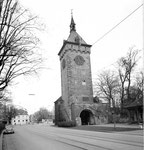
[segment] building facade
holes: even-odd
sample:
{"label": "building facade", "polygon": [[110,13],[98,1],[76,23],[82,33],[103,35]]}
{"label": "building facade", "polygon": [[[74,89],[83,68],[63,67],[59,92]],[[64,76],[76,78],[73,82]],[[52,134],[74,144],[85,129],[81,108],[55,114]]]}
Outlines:
{"label": "building facade", "polygon": [[141,97],[138,99],[136,99],[128,105],[124,107],[128,110],[129,122],[130,123],[138,123],[138,124],[143,122],[143,94],[142,97]]}
{"label": "building facade", "polygon": [[14,125],[20,125],[29,124],[30,123],[29,116],[30,115],[19,115],[14,118],[12,118],[11,124]]}
{"label": "building facade", "polygon": [[76,25],[72,15],[71,19],[70,28],[70,33],[68,39],[63,41],[63,45],[58,54],[60,59],[61,73],[61,83],[62,95],[55,103],[55,115],[56,125],[58,121],[66,121],[70,120],[72,121],[76,121],[78,125],[91,124],[96,124],[97,121],[96,110],[99,104],[94,103],[93,98],[93,88],[92,84],[91,65],[90,57],[91,49],[91,45],[87,44],[83,39],[76,31]]}

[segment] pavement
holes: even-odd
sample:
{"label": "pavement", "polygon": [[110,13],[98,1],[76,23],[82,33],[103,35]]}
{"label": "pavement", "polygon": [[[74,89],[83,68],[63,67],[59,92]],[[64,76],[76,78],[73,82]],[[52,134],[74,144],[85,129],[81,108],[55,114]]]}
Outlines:
{"label": "pavement", "polygon": [[[138,129],[142,128],[142,126],[141,128],[142,124],[140,125],[136,124],[122,124],[116,123],[116,127],[127,128],[133,128]],[[101,126],[114,127],[114,124],[103,124],[99,125],[95,125],[97,126]]]}
{"label": "pavement", "polygon": [[[78,129],[57,127],[58,126],[50,126],[46,124],[37,124],[35,125],[28,125],[16,126],[14,127],[15,131],[15,134],[4,135],[3,142],[3,150],[37,150],[43,150],[47,149],[52,150],[58,150],[56,149],[63,150],[76,150],[80,149],[87,150],[103,150],[107,149],[112,150],[119,150],[123,149],[128,150],[142,150],[143,148],[143,141],[142,130],[137,128],[138,126],[133,125],[128,127],[127,125],[124,126],[120,124],[119,123],[119,127],[116,127],[115,131],[113,125],[114,124],[103,125],[79,126],[79,131]],[[88,131],[88,130],[90,129],[94,129],[96,130]],[[104,132],[99,131],[103,129]],[[128,128],[131,131],[127,131]],[[80,129],[85,129],[86,130],[82,130]]]}
{"label": "pavement", "polygon": [[[142,125],[132,124],[131,125],[125,124],[116,124],[114,129],[114,124],[102,124],[100,125],[93,125],[79,126],[71,128],[69,129],[85,130],[91,131],[104,132],[115,132],[124,133],[135,134],[143,136],[143,131],[142,133],[143,127]],[[0,150],[2,150],[2,144],[3,134],[1,134],[0,137]]]}
{"label": "pavement", "polygon": [[104,132],[110,132],[108,133],[113,132],[113,133],[116,132],[122,133],[133,134],[138,134],[143,136],[143,126],[141,125],[131,124],[133,125],[125,124],[115,124],[115,127],[114,124],[102,124],[100,125],[91,125],[87,126],[83,125],[84,126],[77,126],[70,129],[85,130],[89,131]]}

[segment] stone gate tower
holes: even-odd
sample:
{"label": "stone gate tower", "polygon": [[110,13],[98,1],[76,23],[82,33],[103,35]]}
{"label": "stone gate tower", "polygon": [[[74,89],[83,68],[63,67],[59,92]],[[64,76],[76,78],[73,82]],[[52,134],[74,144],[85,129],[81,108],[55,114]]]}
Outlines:
{"label": "stone gate tower", "polygon": [[[91,45],[87,44],[83,39],[76,31],[76,25],[74,21],[73,16],[71,16],[70,31],[70,33],[68,39],[63,41],[63,45],[58,54],[60,59],[61,73],[61,80],[62,96],[59,100],[59,103],[57,100],[55,103],[57,111],[56,113],[56,120],[60,120],[59,116],[60,117],[64,119],[61,120],[76,120],[81,124],[90,124],[88,123],[94,124],[95,121],[94,116],[95,112],[94,111],[93,92],[92,83],[91,68],[90,55],[90,51]],[[57,106],[61,105],[61,107]],[[59,109],[60,112],[58,112]]]}

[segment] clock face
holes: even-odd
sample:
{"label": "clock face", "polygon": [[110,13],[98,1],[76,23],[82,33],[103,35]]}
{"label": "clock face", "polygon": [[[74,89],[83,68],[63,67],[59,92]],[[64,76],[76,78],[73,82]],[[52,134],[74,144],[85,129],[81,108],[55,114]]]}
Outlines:
{"label": "clock face", "polygon": [[63,59],[62,64],[62,68],[64,69],[66,65],[65,59]]}
{"label": "clock face", "polygon": [[79,55],[77,55],[74,59],[75,63],[78,65],[83,65],[85,61],[83,57]]}

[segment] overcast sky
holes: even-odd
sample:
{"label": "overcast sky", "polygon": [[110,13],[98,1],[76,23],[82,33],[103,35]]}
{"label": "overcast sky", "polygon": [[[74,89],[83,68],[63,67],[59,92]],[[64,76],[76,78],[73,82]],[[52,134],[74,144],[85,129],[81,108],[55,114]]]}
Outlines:
{"label": "overcast sky", "polygon": [[[27,109],[30,114],[36,111],[41,107],[45,107],[49,109],[52,109],[55,100],[57,100],[61,95],[61,85],[60,64],[58,55],[57,55],[63,43],[63,40],[68,38],[70,29],[69,27],[71,18],[71,9],[73,9],[73,14],[74,20],[76,24],[76,30],[80,35],[87,43],[92,45],[94,43],[103,35],[137,8],[142,4],[142,0],[51,0],[42,0],[38,1],[34,0],[20,0],[20,2],[24,7],[29,9],[34,15],[38,15],[46,26],[46,31],[40,34],[39,37],[41,41],[41,47],[43,56],[47,59],[44,65],[47,69],[40,72],[38,77],[26,77],[17,79],[11,89],[14,104],[22,106]],[[125,56],[129,48],[135,45],[137,49],[142,49],[143,33],[143,23],[142,14],[143,10],[142,7],[132,15],[123,22],[116,28],[101,40],[97,43],[92,46],[91,51],[92,78],[94,79],[96,75],[100,71],[109,67],[114,63],[122,56]]]}

